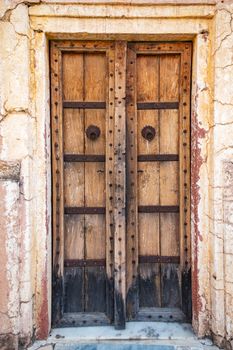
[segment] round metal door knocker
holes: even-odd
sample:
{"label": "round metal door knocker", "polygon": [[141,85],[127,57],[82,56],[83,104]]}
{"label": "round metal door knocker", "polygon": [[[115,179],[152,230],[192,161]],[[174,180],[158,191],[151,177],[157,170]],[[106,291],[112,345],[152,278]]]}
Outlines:
{"label": "round metal door knocker", "polygon": [[87,127],[86,131],[86,135],[90,140],[95,141],[100,135],[100,128],[94,125],[91,125]]}
{"label": "round metal door knocker", "polygon": [[152,141],[154,138],[156,133],[155,128],[154,128],[151,126],[146,126],[142,129],[141,133],[144,138],[148,141]]}

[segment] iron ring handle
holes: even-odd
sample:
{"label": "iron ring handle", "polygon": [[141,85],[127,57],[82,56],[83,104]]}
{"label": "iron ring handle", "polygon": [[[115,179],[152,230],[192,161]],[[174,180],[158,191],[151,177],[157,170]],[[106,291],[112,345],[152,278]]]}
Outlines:
{"label": "iron ring handle", "polygon": [[155,128],[151,126],[148,125],[144,127],[143,128],[141,132],[142,136],[148,141],[149,141],[149,142],[153,140],[156,134]]}
{"label": "iron ring handle", "polygon": [[89,125],[86,130],[86,134],[87,138],[91,139],[90,140],[94,141],[99,138],[101,131],[100,133],[100,128],[97,126],[93,125]]}

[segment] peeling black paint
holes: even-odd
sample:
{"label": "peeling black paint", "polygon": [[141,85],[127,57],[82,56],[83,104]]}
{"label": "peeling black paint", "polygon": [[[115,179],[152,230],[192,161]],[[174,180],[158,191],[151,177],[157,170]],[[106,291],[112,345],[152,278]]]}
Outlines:
{"label": "peeling black paint", "polygon": [[62,277],[58,277],[54,272],[53,277],[53,286],[52,305],[52,325],[55,326],[58,324],[60,320],[62,315],[63,303],[63,281]]}
{"label": "peeling black paint", "polygon": [[122,295],[117,291],[115,291],[115,299],[114,297],[115,305],[115,325],[115,329],[120,330],[126,329],[125,328],[125,308],[124,301]]}
{"label": "peeling black paint", "polygon": [[161,264],[161,273],[162,281],[161,279],[162,284],[161,293],[162,307],[171,307],[180,308],[181,306],[181,295],[179,281],[178,272],[179,274],[179,265],[175,264]]}
{"label": "peeling black paint", "polygon": [[106,283],[106,296],[107,294],[106,303],[106,312],[108,319],[109,317],[110,323],[113,323],[114,321],[114,282],[113,278],[107,278]]}
{"label": "peeling black paint", "polygon": [[126,298],[126,312],[127,318],[128,320],[132,320],[135,319],[138,311],[138,277],[135,282],[134,281],[128,290]]}
{"label": "peeling black paint", "polygon": [[192,317],[192,295],[191,276],[191,269],[187,270],[189,271],[183,271],[182,276],[182,309],[187,318],[188,321],[191,321]]}

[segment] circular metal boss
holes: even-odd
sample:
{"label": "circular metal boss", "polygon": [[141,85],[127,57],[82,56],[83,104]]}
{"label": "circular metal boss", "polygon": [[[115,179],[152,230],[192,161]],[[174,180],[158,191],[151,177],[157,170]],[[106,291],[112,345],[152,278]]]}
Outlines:
{"label": "circular metal boss", "polygon": [[155,128],[154,128],[151,126],[146,126],[142,129],[141,133],[144,138],[148,141],[152,141],[154,138],[156,134]]}
{"label": "circular metal boss", "polygon": [[86,135],[90,140],[95,141],[100,135],[100,128],[94,125],[91,125],[87,127],[86,131]]}

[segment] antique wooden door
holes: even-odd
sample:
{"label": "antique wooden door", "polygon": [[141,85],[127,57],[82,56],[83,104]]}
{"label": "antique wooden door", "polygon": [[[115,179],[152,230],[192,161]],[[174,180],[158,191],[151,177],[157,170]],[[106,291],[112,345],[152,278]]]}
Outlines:
{"label": "antique wooden door", "polygon": [[189,320],[191,316],[190,188],[190,89],[191,43],[128,43],[124,41],[109,42],[53,41],[51,45],[51,110],[52,144],[53,207],[53,326],[68,325],[115,324],[116,329],[124,328],[126,320],[153,320],[180,321]]}

